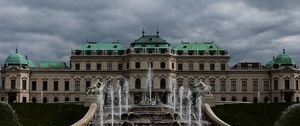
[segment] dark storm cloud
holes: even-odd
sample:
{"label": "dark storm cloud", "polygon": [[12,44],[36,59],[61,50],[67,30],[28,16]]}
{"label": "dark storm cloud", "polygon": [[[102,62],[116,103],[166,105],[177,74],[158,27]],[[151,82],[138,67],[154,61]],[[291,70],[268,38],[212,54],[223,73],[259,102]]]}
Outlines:
{"label": "dark storm cloud", "polygon": [[189,41],[193,42],[210,41],[214,40],[219,45],[230,50],[232,59],[231,61],[232,65],[240,61],[256,61],[264,63],[272,59],[272,55],[278,55],[284,47],[293,56],[298,64],[300,61],[300,52],[298,47],[300,36],[300,16],[298,7],[300,3],[296,0],[285,1],[279,0],[266,0],[262,1],[258,0],[241,1],[231,0],[226,1],[220,0],[154,0],[149,1],[143,0],[46,0],[0,0],[0,61],[3,62],[8,55],[13,52],[17,45],[22,54],[28,54],[30,58],[37,62],[51,60],[68,62],[71,49],[79,46],[87,41],[119,41],[127,46],[135,39],[140,37],[142,29],[146,30],[146,34],[154,34],[158,28],[162,37],[174,45],[178,44],[182,41]]}

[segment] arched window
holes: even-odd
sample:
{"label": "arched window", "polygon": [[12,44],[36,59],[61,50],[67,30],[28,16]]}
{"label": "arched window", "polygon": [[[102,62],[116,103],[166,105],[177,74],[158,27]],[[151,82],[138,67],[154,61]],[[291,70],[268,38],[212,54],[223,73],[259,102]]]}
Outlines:
{"label": "arched window", "polygon": [[43,103],[47,103],[47,98],[45,96],[43,99]]}
{"label": "arched window", "polygon": [[34,96],[32,99],[32,103],[36,103],[36,98]]}
{"label": "arched window", "polygon": [[140,68],[141,66],[140,62],[136,62],[135,65],[136,68]]}
{"label": "arched window", "polygon": [[54,99],[54,102],[58,102],[58,98],[56,96]]}
{"label": "arched window", "polygon": [[160,89],[166,89],[166,81],[163,77],[160,81]]}
{"label": "arched window", "polygon": [[247,97],[244,96],[242,99],[243,102],[247,102]]}
{"label": "arched window", "polygon": [[236,101],[236,97],[234,95],[232,98],[232,101]]}
{"label": "arched window", "polygon": [[161,62],[160,65],[160,66],[163,70],[166,66],[165,62]]}
{"label": "arched window", "polygon": [[141,81],[138,77],[138,79],[136,79],[135,84],[135,88],[137,89],[141,89]]}
{"label": "arched window", "polygon": [[65,97],[65,102],[68,102],[69,101],[69,97]]}
{"label": "arched window", "polygon": [[258,98],[256,97],[253,98],[253,103],[258,103]]}

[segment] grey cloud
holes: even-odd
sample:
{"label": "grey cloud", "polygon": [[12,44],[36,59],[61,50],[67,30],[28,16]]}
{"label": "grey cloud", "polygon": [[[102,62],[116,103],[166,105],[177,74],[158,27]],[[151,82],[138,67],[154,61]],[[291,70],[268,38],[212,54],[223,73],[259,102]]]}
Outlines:
{"label": "grey cloud", "polygon": [[1,48],[0,61],[3,62],[8,55],[14,51],[15,45],[18,45],[23,54],[27,53],[31,59],[37,62],[48,60],[61,61],[69,62],[70,50],[79,46],[87,41],[119,41],[126,46],[135,39],[140,37],[142,29],[146,30],[146,34],[154,34],[158,28],[161,35],[174,45],[178,44],[182,41],[210,41],[214,40],[218,45],[231,50],[232,64],[242,61],[256,61],[264,63],[268,62],[273,56],[281,53],[282,48],[286,48],[289,53],[294,57],[298,64],[300,61],[299,51],[297,49],[298,40],[300,33],[300,24],[298,21],[300,17],[298,6],[299,2],[295,0],[284,2],[280,0],[250,1],[238,1],[232,0],[226,1],[218,0],[214,1],[208,0],[190,0],[186,1],[178,0],[124,0],[120,1],[114,0],[50,0],[46,1],[36,0],[0,0],[0,40]]}

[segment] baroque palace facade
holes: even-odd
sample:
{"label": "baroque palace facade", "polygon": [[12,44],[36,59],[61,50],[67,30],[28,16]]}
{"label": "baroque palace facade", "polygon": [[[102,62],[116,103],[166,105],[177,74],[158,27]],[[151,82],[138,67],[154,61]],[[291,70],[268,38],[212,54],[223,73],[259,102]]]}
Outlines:
{"label": "baroque palace facade", "polygon": [[284,51],[265,65],[255,62],[242,62],[230,67],[229,64],[230,56],[228,50],[221,48],[213,42],[195,43],[187,42],[183,42],[174,48],[157,33],[156,35],[144,35],[143,31],[143,35],[130,44],[130,48],[126,48],[118,42],[89,42],[76,49],[72,49],[69,65],[62,62],[48,62],[36,64],[16,51],[7,57],[5,62],[2,66],[1,73],[2,84],[0,90],[0,95],[1,101],[16,102],[31,102],[35,103],[79,101],[83,103],[86,96],[86,88],[88,87],[98,79],[103,82],[112,77],[115,78],[108,83],[117,83],[118,76],[124,76],[129,82],[131,101],[137,103],[143,99],[147,91],[146,79],[147,75],[148,65],[153,67],[153,91],[152,95],[156,100],[160,100],[165,104],[170,98],[170,94],[172,86],[171,81],[176,80],[177,90],[179,86],[183,86],[187,89],[192,87],[201,80],[206,84],[212,86],[212,93],[216,102],[221,101],[266,102],[298,102],[300,97],[299,84],[299,70],[292,58]]}

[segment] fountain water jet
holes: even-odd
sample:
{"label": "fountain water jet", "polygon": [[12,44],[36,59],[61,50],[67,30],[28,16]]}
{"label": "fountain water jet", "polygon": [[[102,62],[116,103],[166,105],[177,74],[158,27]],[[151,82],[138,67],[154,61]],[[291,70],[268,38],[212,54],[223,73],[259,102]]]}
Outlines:
{"label": "fountain water jet", "polygon": [[198,117],[198,126],[202,126],[202,97],[200,94],[199,97],[197,99],[197,103]]}
{"label": "fountain water jet", "polygon": [[120,81],[118,81],[118,85],[119,83],[118,88],[118,99],[119,113],[119,119],[121,119],[122,109],[122,104],[121,106],[122,98],[121,90],[123,90],[121,88]]}
{"label": "fountain water jet", "polygon": [[152,67],[150,62],[148,65],[148,70],[146,83],[148,87],[148,96],[150,103],[152,100],[152,95],[151,97],[152,93]]}
{"label": "fountain water jet", "polygon": [[125,80],[124,88],[125,92],[125,111],[128,112],[128,106],[129,92],[129,87],[128,82],[129,81]]}
{"label": "fountain water jet", "polygon": [[111,125],[113,126],[114,122],[114,93],[112,85],[110,85],[109,88],[109,95],[111,102]]}
{"label": "fountain water jet", "polygon": [[192,122],[191,118],[192,114],[191,116],[192,112],[191,114],[192,99],[191,100],[192,95],[190,94],[192,94],[190,89],[189,88],[187,96],[188,102],[188,125],[191,126],[191,120]]}
{"label": "fountain water jet", "polygon": [[182,111],[183,107],[183,97],[184,89],[182,85],[179,89],[179,94],[180,108],[180,116],[183,117],[183,109]]}

